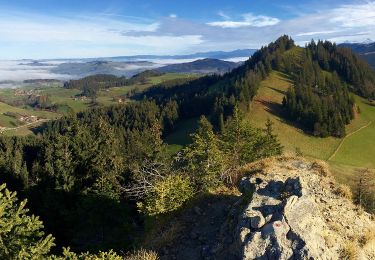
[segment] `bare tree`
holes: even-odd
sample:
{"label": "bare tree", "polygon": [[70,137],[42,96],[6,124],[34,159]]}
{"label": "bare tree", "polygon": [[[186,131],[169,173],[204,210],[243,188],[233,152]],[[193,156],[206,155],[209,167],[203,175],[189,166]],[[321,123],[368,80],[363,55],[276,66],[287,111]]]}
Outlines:
{"label": "bare tree", "polygon": [[154,185],[156,181],[164,179],[167,171],[166,168],[167,168],[165,164],[157,162],[153,162],[145,161],[139,169],[134,172],[134,177],[135,179],[133,183],[125,187],[121,188],[125,195],[131,199],[138,200],[144,198],[146,194],[150,192],[154,189]]}

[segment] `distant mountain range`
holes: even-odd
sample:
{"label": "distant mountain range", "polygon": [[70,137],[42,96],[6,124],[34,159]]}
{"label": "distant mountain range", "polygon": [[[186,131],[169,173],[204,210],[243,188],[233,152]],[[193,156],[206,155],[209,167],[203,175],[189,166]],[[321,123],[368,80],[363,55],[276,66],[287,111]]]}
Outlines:
{"label": "distant mountain range", "polygon": [[226,61],[217,59],[205,58],[207,59],[202,59],[191,62],[176,64],[167,65],[163,67],[156,69],[161,72],[178,73],[188,73],[209,74],[214,73],[221,74],[227,72],[240,65],[241,63]]}
{"label": "distant mountain range", "polygon": [[241,57],[250,57],[257,49],[237,49],[239,50],[227,51],[220,51],[200,52],[192,54],[180,55],[144,55],[122,56],[97,58],[93,60],[102,60],[119,61],[142,60],[146,60],[169,59],[197,59],[201,58],[224,59],[229,59]]}
{"label": "distant mountain range", "polygon": [[374,68],[375,68],[375,42],[369,42],[367,41],[363,43],[343,43],[338,45],[342,47],[347,47],[352,49],[352,50],[358,54],[364,59]]}

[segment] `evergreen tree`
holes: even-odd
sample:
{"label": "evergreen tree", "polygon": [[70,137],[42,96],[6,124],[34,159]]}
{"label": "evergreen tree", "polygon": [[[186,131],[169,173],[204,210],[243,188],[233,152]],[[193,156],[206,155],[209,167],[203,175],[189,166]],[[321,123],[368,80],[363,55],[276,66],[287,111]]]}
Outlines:
{"label": "evergreen tree", "polygon": [[273,122],[268,118],[266,122],[266,123],[264,131],[264,137],[262,145],[263,148],[262,157],[267,157],[275,155],[279,155],[281,154],[283,149],[280,143],[278,142],[277,137],[274,133],[273,128]]}
{"label": "evergreen tree", "polygon": [[197,131],[192,136],[192,144],[183,149],[183,159],[185,163],[185,170],[189,173],[196,185],[198,190],[206,190],[217,185],[220,181],[220,176],[223,169],[223,156],[219,148],[219,140],[213,131],[213,127],[206,117],[202,116],[199,121],[199,126]]}
{"label": "evergreen tree", "polygon": [[5,184],[0,185],[0,259],[17,259],[21,260],[26,259],[43,259],[49,252],[51,247],[54,246],[54,238],[50,235],[46,236],[42,230],[43,224],[38,217],[26,215],[29,209],[25,208],[26,200],[19,203],[15,192],[11,192],[7,189]]}

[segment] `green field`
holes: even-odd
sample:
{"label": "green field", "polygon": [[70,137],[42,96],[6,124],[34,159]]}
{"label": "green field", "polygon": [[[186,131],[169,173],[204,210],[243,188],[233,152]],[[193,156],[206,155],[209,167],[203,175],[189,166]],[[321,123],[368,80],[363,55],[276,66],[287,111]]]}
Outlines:
{"label": "green field", "polygon": [[359,106],[361,111],[359,116],[361,119],[363,127],[359,130],[348,136],[343,140],[342,144],[335,155],[331,159],[332,162],[354,166],[361,167],[375,168],[375,106],[368,104],[368,102],[362,98],[356,97],[356,102]]}
{"label": "green field", "polygon": [[346,128],[348,136],[343,139],[331,137],[325,138],[314,137],[304,132],[297,126],[291,122],[286,121],[283,116],[281,103],[285,92],[292,84],[286,75],[279,72],[272,72],[268,78],[262,82],[257,95],[251,105],[247,118],[254,125],[258,127],[263,127],[268,117],[274,124],[274,130],[284,148],[285,155],[294,155],[297,147],[301,151],[304,156],[310,158],[320,159],[328,162],[332,171],[339,181],[351,184],[353,181],[353,177],[357,170],[364,167],[375,168],[375,122],[368,125],[371,122],[375,121],[375,107],[362,98],[355,96],[356,103],[360,108],[360,113],[356,117]]}

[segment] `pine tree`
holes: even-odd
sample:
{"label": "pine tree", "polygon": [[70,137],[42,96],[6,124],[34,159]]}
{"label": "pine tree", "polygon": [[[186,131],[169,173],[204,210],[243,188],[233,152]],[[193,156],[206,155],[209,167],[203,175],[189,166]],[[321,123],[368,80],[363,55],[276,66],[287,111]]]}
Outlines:
{"label": "pine tree", "polygon": [[123,169],[123,162],[119,150],[120,152],[119,142],[114,133],[113,129],[110,128],[107,122],[101,117],[95,130],[95,135],[96,144],[94,147],[95,151],[92,152],[92,156],[89,161],[90,171],[95,180],[94,179],[94,184],[91,190],[100,195],[108,196],[113,199],[119,199],[120,190],[120,185],[119,183]]}
{"label": "pine tree", "polygon": [[38,217],[27,215],[28,210],[25,206],[27,202],[26,200],[19,203],[15,192],[11,192],[7,189],[5,184],[0,186],[0,259],[17,259],[21,260],[26,259],[43,259],[49,252],[51,247],[54,246],[54,238],[50,235],[46,236],[42,230],[43,224]]}
{"label": "pine tree", "polygon": [[198,190],[206,190],[217,185],[220,181],[220,176],[223,169],[223,156],[219,148],[219,140],[213,131],[213,127],[206,117],[202,116],[199,121],[199,128],[192,136],[193,142],[183,150],[183,159],[185,162],[185,168],[188,173],[191,174],[192,178],[196,185]]}
{"label": "pine tree", "polygon": [[283,149],[280,143],[278,142],[277,137],[274,133],[273,128],[273,122],[268,118],[265,125],[264,134],[265,135],[262,147],[264,147],[262,157],[267,157],[281,154]]}

